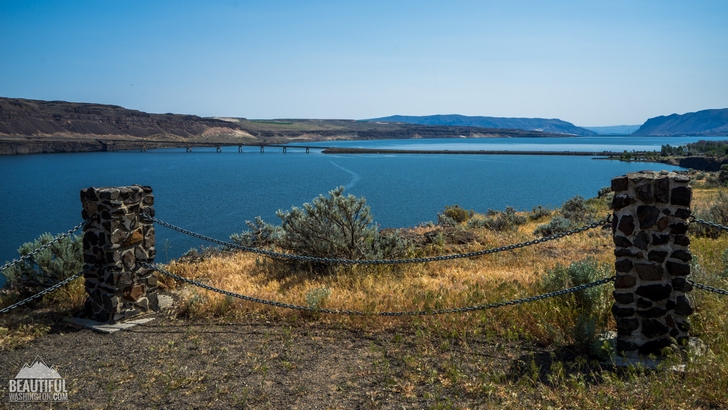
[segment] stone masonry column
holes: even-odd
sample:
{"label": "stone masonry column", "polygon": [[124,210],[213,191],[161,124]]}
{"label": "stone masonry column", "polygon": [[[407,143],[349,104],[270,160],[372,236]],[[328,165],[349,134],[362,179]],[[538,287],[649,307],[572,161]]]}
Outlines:
{"label": "stone masonry column", "polygon": [[691,254],[689,249],[690,239],[686,237],[692,192],[688,176],[670,172],[642,171],[615,178],[610,183],[614,192],[612,229],[615,249],[617,279],[615,283],[613,312],[618,327],[617,352],[629,358],[652,354],[660,356],[663,348],[673,345],[687,345],[689,325],[687,318],[693,311],[693,305],[687,295],[692,289],[692,283],[689,279]]}
{"label": "stone masonry column", "polygon": [[156,291],[157,280],[152,270],[141,267],[138,262],[154,263],[155,249],[155,233],[153,222],[141,217],[141,213],[154,216],[154,198],[150,187],[134,185],[125,187],[91,188],[83,189],[80,194],[83,207],[82,217],[87,221],[84,230],[83,248],[85,268],[91,268],[85,275],[85,287],[88,295],[82,316],[101,322],[110,323],[145,312],[158,310],[158,301]]}

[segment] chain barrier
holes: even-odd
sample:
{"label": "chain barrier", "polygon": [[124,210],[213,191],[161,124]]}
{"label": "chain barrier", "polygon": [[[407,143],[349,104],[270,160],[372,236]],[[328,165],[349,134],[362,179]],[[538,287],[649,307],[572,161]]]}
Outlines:
{"label": "chain barrier", "polygon": [[412,311],[392,311],[368,312],[353,310],[347,310],[316,308],[262,299],[244,295],[221,289],[190,279],[172,273],[158,266],[146,263],[139,263],[144,267],[155,270],[165,275],[180,281],[227,296],[236,298],[251,302],[277,307],[310,312],[356,316],[413,316],[436,315],[452,313],[460,313],[483,310],[532,302],[575,292],[602,285],[615,280],[617,276],[614,276],[574,287],[535,296],[505,301],[459,308],[439,309]]}
{"label": "chain barrier", "polygon": [[54,291],[59,288],[69,283],[75,279],[85,274],[85,273],[92,268],[88,268],[50,287],[27,298],[14,304],[4,308],[0,310],[0,314],[8,312],[33,300],[41,297],[44,295]]}
{"label": "chain barrier", "polygon": [[693,285],[696,289],[697,288],[705,290],[719,294],[726,295],[728,296],[728,291],[726,290],[721,289],[717,288],[711,286],[698,283],[694,283]]}
{"label": "chain barrier", "polygon": [[142,216],[160,225],[184,234],[209,242],[235,249],[267,256],[274,258],[279,258],[298,261],[330,264],[351,265],[394,265],[414,263],[422,263],[476,257],[525,247],[551,241],[603,226],[611,221],[611,214],[599,221],[564,232],[521,243],[466,253],[405,259],[359,260],[336,258],[330,258],[296,255],[289,254],[241,245],[213,238],[187,230],[142,213]]}
{"label": "chain barrier", "polygon": [[55,239],[31,252],[18,258],[6,263],[0,268],[0,272],[10,267],[20,263],[26,260],[31,258],[56,243],[69,236],[82,227],[86,224],[86,221],[83,221],[68,231],[56,237]]}
{"label": "chain barrier", "polygon": [[697,218],[693,216],[690,216],[690,220],[702,225],[710,227],[728,232],[728,227],[723,225],[712,222]]}

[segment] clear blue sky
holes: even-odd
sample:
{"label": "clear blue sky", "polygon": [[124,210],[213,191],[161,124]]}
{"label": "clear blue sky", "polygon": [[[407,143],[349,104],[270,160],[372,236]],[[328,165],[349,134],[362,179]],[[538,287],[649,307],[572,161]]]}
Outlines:
{"label": "clear blue sky", "polygon": [[728,107],[728,0],[494,1],[241,1],[133,1],[127,0],[65,1],[0,0],[0,96],[36,99],[107,103],[150,112],[257,118],[369,118],[396,114],[409,115],[450,114],[559,118],[582,126],[640,124],[652,116]]}

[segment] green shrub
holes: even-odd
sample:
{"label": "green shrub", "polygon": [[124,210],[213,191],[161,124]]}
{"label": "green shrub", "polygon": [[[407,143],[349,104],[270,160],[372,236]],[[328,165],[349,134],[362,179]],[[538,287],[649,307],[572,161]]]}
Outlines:
{"label": "green shrub", "polygon": [[442,214],[454,220],[457,223],[462,223],[466,221],[471,218],[474,214],[474,210],[468,210],[461,208],[458,204],[451,206],[446,206]]}
{"label": "green shrub", "polygon": [[[344,186],[329,192],[328,198],[321,195],[310,203],[305,203],[302,208],[294,207],[289,211],[278,211],[277,216],[282,219],[282,224],[276,234],[269,237],[277,246],[294,254],[325,258],[368,259],[397,258],[405,256],[411,247],[410,242],[400,236],[397,231],[386,235],[378,232],[365,199],[343,194]],[[292,262],[298,265],[310,268],[318,273],[330,273],[334,271],[335,266],[322,263]],[[272,230],[267,227],[263,230],[267,232]]]}
{"label": "green shrub", "polygon": [[307,306],[312,309],[317,309],[321,308],[330,295],[330,289],[324,287],[316,288],[308,291],[305,296]]}
{"label": "green shrub", "polygon": [[558,215],[553,218],[546,224],[540,225],[534,230],[534,234],[540,236],[550,236],[558,233],[565,232],[571,229],[574,225],[572,221],[568,219]]}
{"label": "green shrub", "polygon": [[[7,280],[5,286],[19,293],[20,297],[27,297],[40,291],[82,271],[83,267],[83,237],[72,235],[62,239],[34,256],[2,271]],[[49,233],[44,233],[34,241],[23,244],[18,250],[19,256],[24,256],[41,247],[57,239]]]}
{"label": "green shrub", "polygon": [[[609,317],[611,300],[608,286],[598,286],[569,294],[554,300],[561,308],[568,309],[574,320],[574,326],[568,330],[569,335],[578,349],[585,352],[595,353],[601,346],[598,339],[601,330],[605,328]],[[599,280],[608,277],[611,273],[611,266],[605,263],[600,263],[590,256],[581,261],[573,262],[567,267],[559,265],[547,271],[542,280],[542,285],[545,292],[550,292],[577,286]]]}
{"label": "green shrub", "polygon": [[518,229],[518,226],[525,224],[528,219],[524,216],[516,215],[516,211],[513,207],[507,206],[504,212],[488,210],[488,217],[485,218],[483,223],[488,229],[501,232],[506,231],[514,231]]}
{"label": "green shrub", "polygon": [[590,220],[594,213],[594,209],[587,204],[585,199],[579,195],[576,195],[565,202],[561,207],[560,212],[563,216],[565,218],[577,223],[583,223]]}
{"label": "green shrub", "polygon": [[234,234],[230,236],[231,240],[241,245],[251,247],[263,247],[273,245],[279,240],[283,232],[280,226],[276,226],[269,223],[264,222],[260,216],[257,216],[253,222],[245,220],[245,222],[249,229],[239,234]]}
{"label": "green shrub", "polygon": [[540,205],[533,207],[532,211],[528,216],[529,219],[534,221],[539,219],[543,217],[550,216],[552,211],[549,209]]}

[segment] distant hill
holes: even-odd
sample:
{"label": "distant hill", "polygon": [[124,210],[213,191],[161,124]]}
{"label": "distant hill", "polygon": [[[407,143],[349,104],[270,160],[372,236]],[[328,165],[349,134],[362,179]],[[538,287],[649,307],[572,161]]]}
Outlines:
{"label": "distant hill", "polygon": [[365,122],[352,120],[286,119],[262,120],[250,120],[243,118],[205,118],[193,115],[171,114],[153,114],[112,105],[58,101],[47,101],[0,97],[0,155],[13,154],[61,152],[85,152],[179,146],[183,147],[191,143],[243,145],[273,144],[290,142],[355,139],[459,138],[480,137],[556,137],[560,135],[546,132],[488,128],[455,125],[451,126],[427,125],[385,122]]}
{"label": "distant hill", "polygon": [[366,120],[370,122],[382,122],[416,124],[446,126],[464,126],[503,129],[516,129],[530,131],[537,131],[558,134],[585,136],[596,135],[596,132],[580,127],[578,127],[571,123],[557,119],[525,118],[510,118],[475,116],[468,116],[453,114],[449,115],[411,116],[397,115]]}
{"label": "distant hill", "polygon": [[604,126],[582,127],[592,131],[593,131],[600,135],[629,135],[636,131],[636,130],[640,128],[640,125],[618,125],[616,126]]}
{"label": "distant hill", "polygon": [[722,109],[714,109],[704,110],[692,113],[687,113],[682,115],[674,114],[667,116],[661,116],[649,119],[636,131],[632,135],[646,136],[650,135],[657,136],[684,135],[713,136],[717,136],[728,135],[728,108]]}

